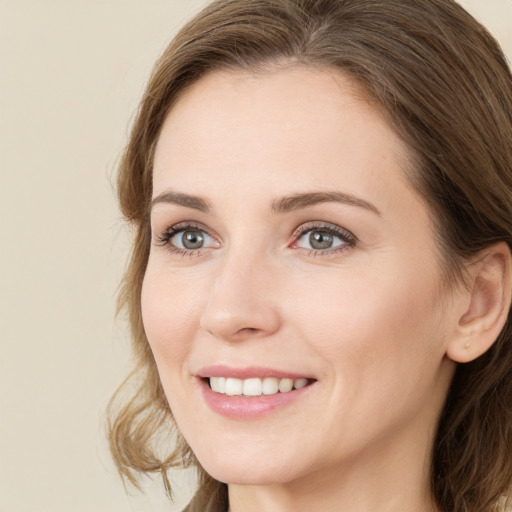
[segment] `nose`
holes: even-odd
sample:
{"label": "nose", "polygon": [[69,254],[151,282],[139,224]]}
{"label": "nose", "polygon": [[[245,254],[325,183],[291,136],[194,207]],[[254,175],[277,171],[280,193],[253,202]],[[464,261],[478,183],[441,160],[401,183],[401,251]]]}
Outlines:
{"label": "nose", "polygon": [[212,284],[208,301],[203,311],[200,321],[200,327],[217,338],[227,341],[238,341],[248,337],[262,337],[269,336],[279,329],[281,321],[278,309],[275,291],[279,281],[276,269],[272,269],[268,262],[262,257],[249,257],[245,254],[239,254],[228,257],[220,264]]}

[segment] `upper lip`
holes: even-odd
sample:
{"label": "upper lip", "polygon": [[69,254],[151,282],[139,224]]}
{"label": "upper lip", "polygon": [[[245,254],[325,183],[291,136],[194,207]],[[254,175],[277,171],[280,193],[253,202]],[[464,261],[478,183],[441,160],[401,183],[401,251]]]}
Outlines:
{"label": "upper lip", "polygon": [[310,379],[314,378],[308,375],[265,367],[238,367],[238,368],[221,365],[213,365],[204,367],[197,371],[196,376],[201,378],[214,377],[228,377],[242,379],[271,377],[279,379],[283,379],[287,378],[292,379],[297,379],[306,378]]}

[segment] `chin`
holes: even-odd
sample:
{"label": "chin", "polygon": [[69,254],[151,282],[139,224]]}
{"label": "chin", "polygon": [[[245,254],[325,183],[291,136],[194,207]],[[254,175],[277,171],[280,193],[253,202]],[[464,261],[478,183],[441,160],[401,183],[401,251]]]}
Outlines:
{"label": "chin", "polygon": [[262,457],[261,453],[256,457],[240,457],[240,454],[235,452],[226,452],[224,456],[198,458],[202,468],[211,476],[217,480],[228,484],[245,485],[269,485],[283,483],[291,481],[299,477],[298,467],[294,464],[292,469],[289,464]]}

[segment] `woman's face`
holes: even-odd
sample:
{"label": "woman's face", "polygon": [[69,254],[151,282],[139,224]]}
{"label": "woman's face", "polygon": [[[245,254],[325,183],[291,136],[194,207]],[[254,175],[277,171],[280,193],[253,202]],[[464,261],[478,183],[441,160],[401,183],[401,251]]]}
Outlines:
{"label": "woman's face", "polygon": [[365,463],[382,472],[382,461],[406,465],[409,459],[424,460],[453,372],[453,363],[445,357],[446,344],[452,334],[454,310],[451,292],[443,287],[432,225],[424,202],[405,179],[406,150],[379,113],[341,73],[296,67],[257,75],[240,72],[215,72],[201,79],[184,94],[168,115],[156,148],[151,218],[152,242],[142,294],[143,323],[173,415],[179,427],[204,469],[223,482],[260,484],[293,481],[329,470],[330,476]]}

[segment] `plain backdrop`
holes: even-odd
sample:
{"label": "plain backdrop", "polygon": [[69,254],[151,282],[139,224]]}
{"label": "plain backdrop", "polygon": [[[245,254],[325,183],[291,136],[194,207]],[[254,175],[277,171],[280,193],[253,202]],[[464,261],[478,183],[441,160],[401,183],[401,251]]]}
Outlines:
{"label": "plain backdrop", "polygon": [[[146,494],[127,495],[111,462],[105,442],[103,412],[109,397],[130,367],[129,341],[125,326],[114,318],[116,286],[121,276],[129,246],[129,232],[123,228],[111,184],[132,117],[153,63],[176,31],[207,0],[0,0],[0,512],[152,512],[181,510],[193,489],[191,473],[175,474],[177,498],[174,506],[168,503],[159,480],[147,480]],[[511,59],[512,53],[512,0],[467,0],[462,3],[495,34]]]}

